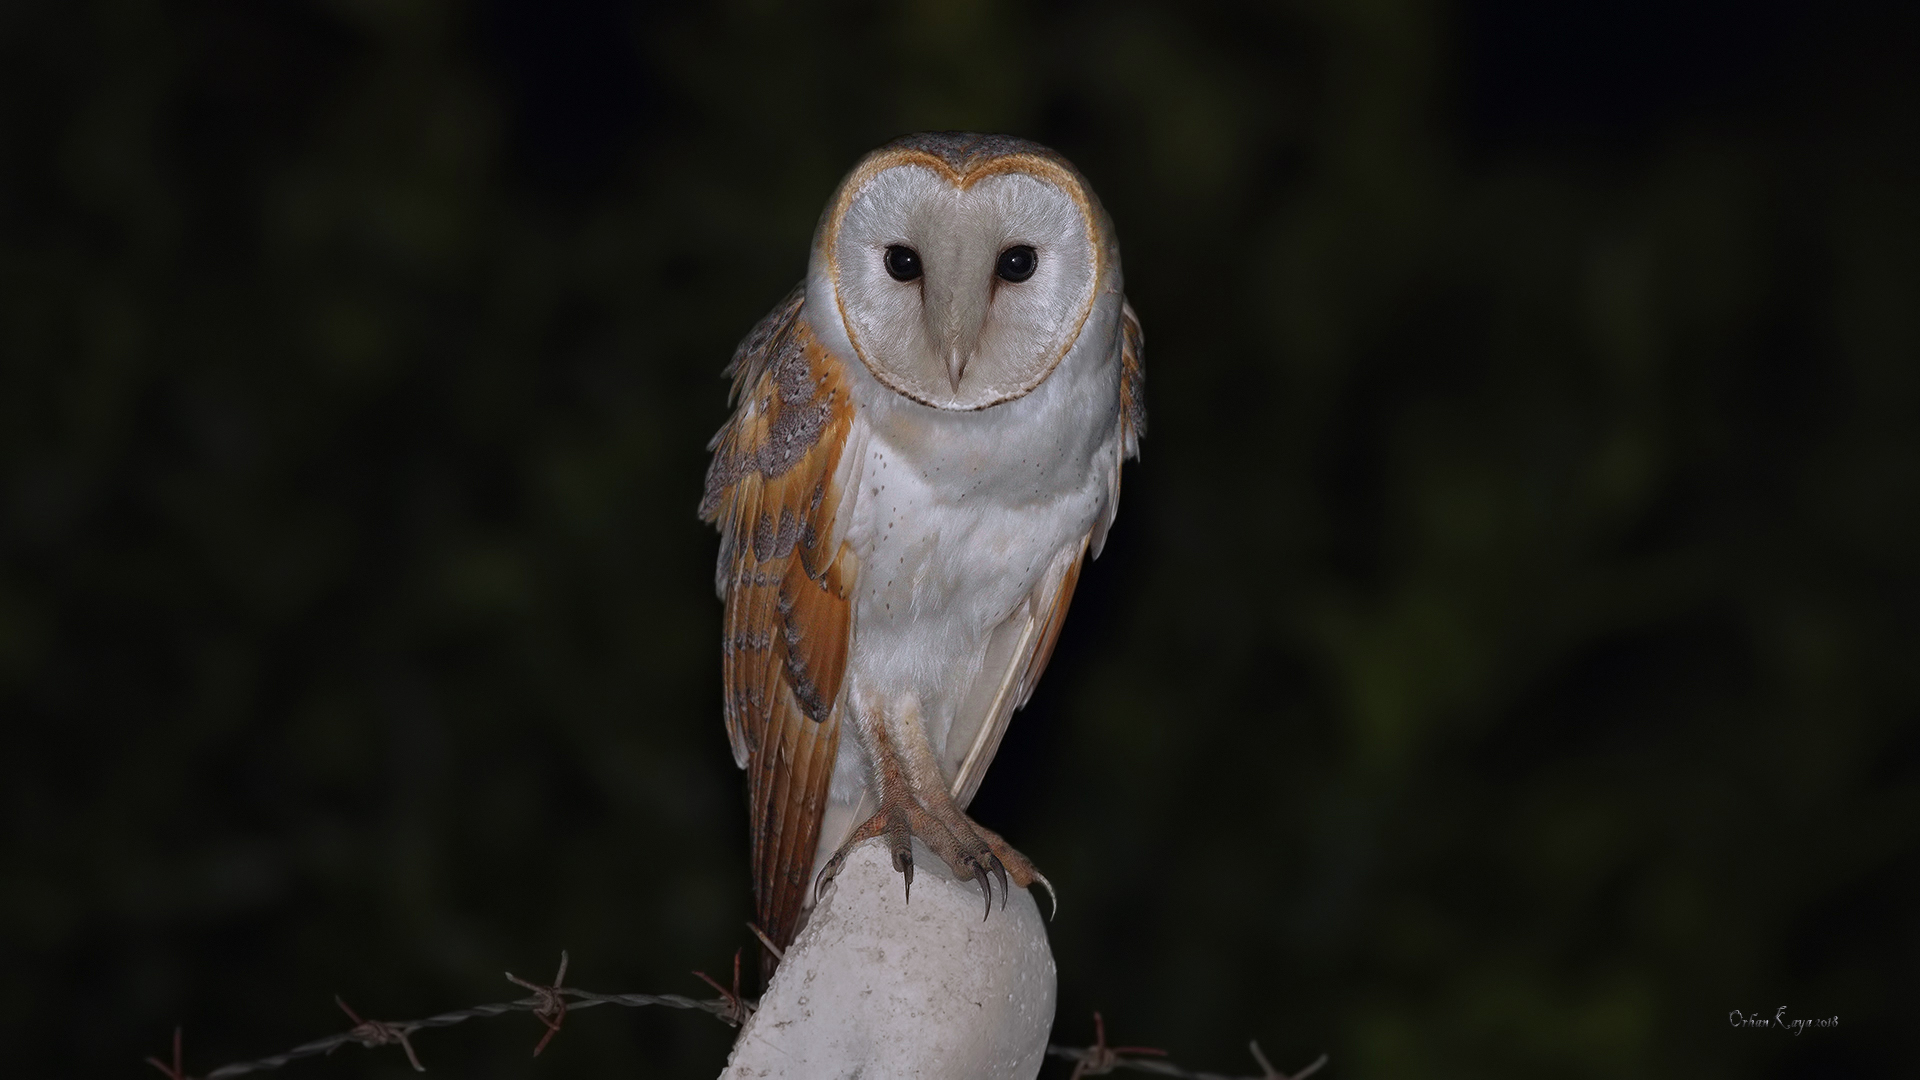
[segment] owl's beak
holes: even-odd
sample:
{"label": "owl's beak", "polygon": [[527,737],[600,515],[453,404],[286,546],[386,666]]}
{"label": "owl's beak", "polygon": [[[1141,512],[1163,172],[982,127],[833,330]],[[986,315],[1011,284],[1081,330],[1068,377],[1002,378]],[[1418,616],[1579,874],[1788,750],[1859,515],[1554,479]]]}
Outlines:
{"label": "owl's beak", "polygon": [[[957,394],[968,365],[977,352],[991,294],[990,287],[961,276],[936,263],[928,268],[924,310],[930,342],[943,363],[953,391]],[[955,258],[943,261],[965,265],[966,260]]]}
{"label": "owl's beak", "polygon": [[947,353],[946,364],[952,390],[957,394],[970,357],[970,353],[964,353],[958,349],[952,349]]}

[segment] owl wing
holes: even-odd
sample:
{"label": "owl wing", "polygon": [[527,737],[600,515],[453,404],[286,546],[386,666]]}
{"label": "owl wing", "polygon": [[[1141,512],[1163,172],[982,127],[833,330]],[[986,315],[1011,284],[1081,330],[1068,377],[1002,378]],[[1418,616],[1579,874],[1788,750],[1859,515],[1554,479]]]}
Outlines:
{"label": "owl wing", "polygon": [[[1144,395],[1144,336],[1134,311],[1124,301],[1121,310],[1119,456],[1109,473],[1111,489],[1105,514],[1079,543],[1063,553],[1039,587],[993,635],[979,685],[963,707],[981,718],[969,747],[956,768],[952,794],[963,809],[975,795],[996,752],[1013,712],[1027,704],[1051,657],[1088,552],[1097,558],[1118,507],[1121,462],[1139,457],[1138,441],[1147,428]],[[967,721],[957,718],[956,728]]]}
{"label": "owl wing", "polygon": [[1121,411],[1123,459],[1137,459],[1139,455],[1139,440],[1146,434],[1147,418],[1145,404],[1144,335],[1136,314],[1128,303],[1123,300],[1121,314]]}
{"label": "owl wing", "polygon": [[791,940],[801,910],[837,750],[840,722],[834,708],[846,668],[857,562],[834,525],[842,500],[837,476],[853,414],[843,368],[813,337],[800,313],[804,295],[797,289],[743,341],[728,369],[734,380],[735,413],[714,439],[700,516],[720,528],[722,539],[716,577],[724,608],[723,665],[725,721],[736,764],[747,770],[757,919],[764,932],[782,948]]}

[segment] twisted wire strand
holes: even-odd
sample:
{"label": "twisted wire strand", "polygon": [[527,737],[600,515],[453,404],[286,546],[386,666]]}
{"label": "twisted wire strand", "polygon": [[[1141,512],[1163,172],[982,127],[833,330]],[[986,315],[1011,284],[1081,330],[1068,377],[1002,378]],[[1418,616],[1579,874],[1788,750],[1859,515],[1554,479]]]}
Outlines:
{"label": "twisted wire strand", "polygon": [[[732,992],[721,986],[721,997],[702,1000],[677,994],[601,993],[564,986],[565,954],[554,985],[543,986],[508,976],[518,984],[534,987],[535,993],[523,998],[444,1012],[416,1020],[394,1021],[363,1020],[342,1002],[341,1006],[356,1023],[351,1029],[307,1042],[280,1054],[225,1065],[196,1078],[184,1072],[180,1031],[175,1030],[172,1065],[151,1057],[146,1061],[171,1080],[222,1080],[277,1069],[301,1059],[329,1055],[343,1046],[357,1045],[368,1048],[400,1044],[416,1071],[424,1071],[408,1039],[415,1033],[518,1012],[535,1013],[550,1028],[540,1047],[559,1030],[560,1015],[607,1004],[631,1008],[654,1006],[703,1012],[735,1027],[753,1012],[754,1002],[739,995],[737,984]],[[1325,1055],[1291,1076],[1273,1069],[1255,1042],[1248,1045],[1263,1072],[1245,1077],[1188,1070],[1158,1055],[1160,1051],[1106,1045],[1104,1025],[1097,1022],[1096,1044],[1087,1048],[1048,1044],[1046,1055],[1075,1063],[1074,1079],[1122,1070],[1189,1080],[1303,1080],[1328,1063]],[[555,999],[565,999],[565,1008],[555,1015]]]}
{"label": "twisted wire strand", "polygon": [[[561,993],[568,997],[570,1011],[606,1004],[629,1007],[662,1006],[678,1009],[704,1011],[721,1018],[732,1006],[726,999],[700,1000],[676,994],[603,994],[563,987]],[[205,1074],[199,1080],[220,1080],[280,1068],[296,1060],[327,1055],[346,1045],[370,1045],[363,1036],[348,1031],[307,1042],[285,1052],[254,1060],[229,1064]],[[418,1020],[386,1022],[385,1027],[409,1035],[418,1031],[449,1027],[471,1020],[495,1017],[516,1012],[534,1012],[545,1004],[541,998],[534,996],[513,1001],[481,1005],[442,1013]],[[194,1080],[183,1074],[178,1080]]]}

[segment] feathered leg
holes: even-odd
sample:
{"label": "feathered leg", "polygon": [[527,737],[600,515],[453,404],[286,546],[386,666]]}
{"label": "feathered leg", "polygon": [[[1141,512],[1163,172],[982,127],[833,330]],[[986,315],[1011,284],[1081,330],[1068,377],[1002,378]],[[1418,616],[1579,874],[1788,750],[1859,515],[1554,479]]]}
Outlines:
{"label": "feathered leg", "polygon": [[870,790],[877,792],[881,808],[851,834],[821,870],[816,889],[821,889],[836,874],[847,853],[858,843],[876,836],[887,836],[895,870],[903,874],[909,900],[914,868],[911,839],[917,837],[949,866],[958,880],[979,882],[990,914],[994,881],[998,881],[1004,908],[1010,882],[1026,889],[1037,881],[1053,889],[1032,863],[997,835],[973,822],[954,802],[928,740],[917,700],[910,697],[884,705],[869,700],[850,710],[853,727],[867,762]]}

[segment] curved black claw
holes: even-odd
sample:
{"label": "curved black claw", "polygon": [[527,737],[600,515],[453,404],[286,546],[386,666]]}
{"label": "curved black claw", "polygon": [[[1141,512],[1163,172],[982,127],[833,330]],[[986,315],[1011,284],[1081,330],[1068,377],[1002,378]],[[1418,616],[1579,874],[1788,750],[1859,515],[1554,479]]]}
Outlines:
{"label": "curved black claw", "polygon": [[989,852],[989,857],[991,868],[998,880],[1002,894],[1002,908],[1004,912],[1010,892],[1008,877],[1004,864],[998,856]]}
{"label": "curved black claw", "polygon": [[893,854],[893,862],[895,870],[902,873],[904,878],[904,892],[905,902],[910,903],[910,895],[914,872],[914,864],[911,847],[897,849]]}
{"label": "curved black claw", "polygon": [[843,861],[844,850],[835,854],[821,870],[816,878],[815,891],[815,902],[822,900],[827,885],[836,875]]}
{"label": "curved black claw", "polygon": [[908,820],[896,811],[887,829],[893,867],[904,876],[904,901],[910,903],[911,886],[914,875],[914,860],[912,848],[913,835]]}
{"label": "curved black claw", "polygon": [[1057,917],[1058,903],[1057,893],[1049,880],[1035,870],[1032,874],[1036,883],[1045,887],[1050,901],[1050,908],[1049,921],[1053,921]]}
{"label": "curved black claw", "polygon": [[983,866],[976,862],[974,866],[974,879],[978,881],[983,891],[985,898],[985,911],[983,915],[983,922],[990,916],[992,909],[992,891],[987,869]]}

